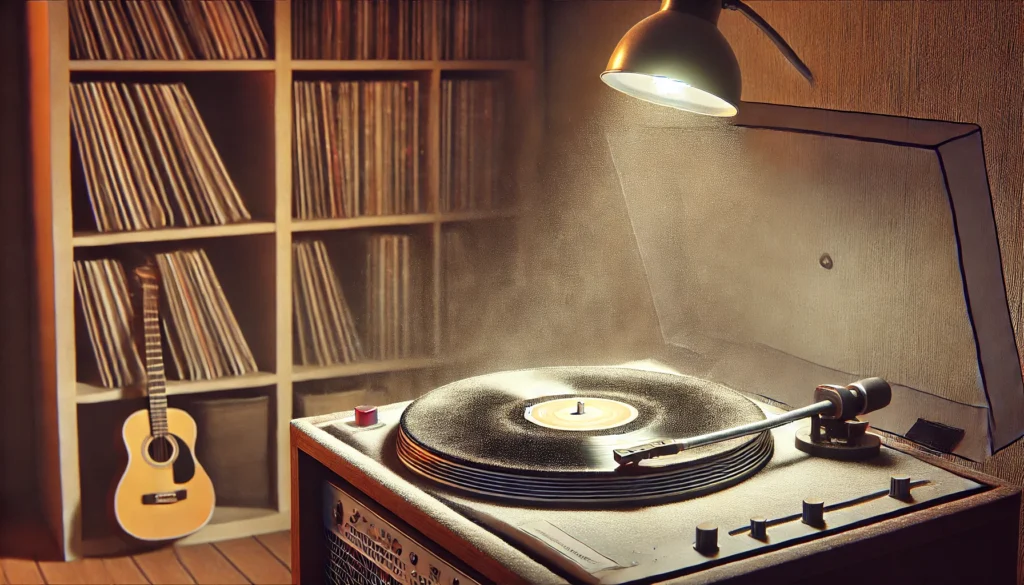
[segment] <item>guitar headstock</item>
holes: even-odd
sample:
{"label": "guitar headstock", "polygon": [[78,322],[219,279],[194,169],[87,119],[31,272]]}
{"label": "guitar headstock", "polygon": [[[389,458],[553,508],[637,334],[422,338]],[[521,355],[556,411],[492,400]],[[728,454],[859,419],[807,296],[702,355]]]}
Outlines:
{"label": "guitar headstock", "polygon": [[134,272],[137,280],[144,292],[148,289],[158,289],[159,285],[159,274],[156,268],[150,261],[135,268]]}

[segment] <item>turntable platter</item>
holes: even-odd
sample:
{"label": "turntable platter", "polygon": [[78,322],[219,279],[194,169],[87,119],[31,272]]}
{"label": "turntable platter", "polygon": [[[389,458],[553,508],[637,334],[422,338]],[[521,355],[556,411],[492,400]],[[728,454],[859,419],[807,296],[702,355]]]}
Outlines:
{"label": "turntable platter", "polygon": [[411,471],[454,488],[486,496],[564,504],[623,504],[680,499],[726,487],[758,471],[772,456],[772,438],[768,432],[696,448],[670,457],[647,460],[638,465],[620,467],[614,460],[612,450],[660,438],[680,438],[711,432],[763,419],[765,414],[754,403],[728,388],[698,378],[614,367],[560,367],[495,373],[461,380],[429,392],[411,404],[402,415],[397,447],[399,457]]}

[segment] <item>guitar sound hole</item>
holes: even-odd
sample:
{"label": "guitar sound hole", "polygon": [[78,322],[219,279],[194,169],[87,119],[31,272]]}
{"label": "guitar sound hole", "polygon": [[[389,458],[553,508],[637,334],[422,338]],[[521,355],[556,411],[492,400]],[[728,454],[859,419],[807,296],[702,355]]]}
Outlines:
{"label": "guitar sound hole", "polygon": [[174,448],[169,437],[154,437],[148,447],[148,454],[153,461],[159,463],[164,463],[170,460],[173,454]]}

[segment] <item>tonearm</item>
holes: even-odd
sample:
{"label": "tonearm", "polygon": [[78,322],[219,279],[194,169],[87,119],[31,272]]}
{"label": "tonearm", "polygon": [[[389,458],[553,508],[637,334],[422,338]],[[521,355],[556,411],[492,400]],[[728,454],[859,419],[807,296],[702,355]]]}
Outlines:
{"label": "tonearm", "polygon": [[614,458],[620,465],[635,464],[645,459],[673,455],[685,450],[757,433],[809,417],[812,426],[797,433],[796,448],[815,456],[847,460],[867,459],[879,453],[881,441],[878,436],[866,432],[870,423],[859,421],[856,417],[886,407],[891,401],[891,387],[884,379],[874,377],[861,380],[845,386],[826,384],[815,388],[813,404],[753,423],[683,439],[662,439],[627,448],[614,450]]}

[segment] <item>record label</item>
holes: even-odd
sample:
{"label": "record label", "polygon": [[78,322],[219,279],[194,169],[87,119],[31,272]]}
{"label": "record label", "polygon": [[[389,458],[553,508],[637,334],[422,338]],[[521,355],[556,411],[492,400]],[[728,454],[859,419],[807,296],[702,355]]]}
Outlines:
{"label": "record label", "polygon": [[555,399],[541,402],[526,407],[524,415],[528,421],[545,428],[570,431],[594,431],[611,429],[625,425],[636,419],[639,413],[635,407],[624,402],[601,398],[581,396],[581,397]]}

